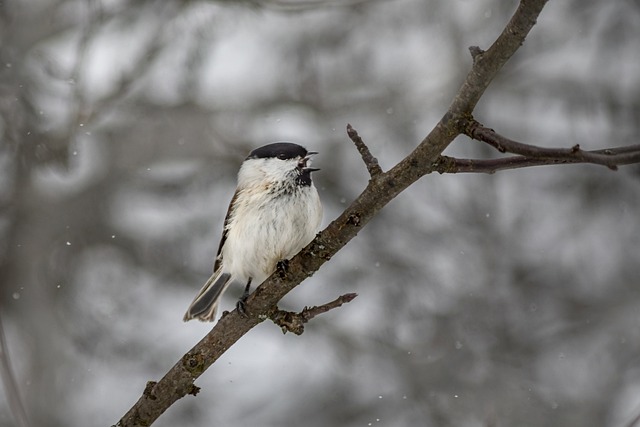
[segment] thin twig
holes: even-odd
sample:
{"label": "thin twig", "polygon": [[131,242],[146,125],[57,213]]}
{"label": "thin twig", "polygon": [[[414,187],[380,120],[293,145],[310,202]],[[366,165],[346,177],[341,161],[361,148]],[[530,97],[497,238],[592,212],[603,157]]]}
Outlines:
{"label": "thin twig", "polygon": [[[570,148],[547,148],[518,142],[505,137],[497,133],[492,129],[486,127],[474,120],[468,120],[464,127],[464,133],[471,138],[477,140],[484,142],[492,146],[502,153],[507,152],[520,155],[532,159],[549,159],[554,160],[550,163],[539,163],[543,164],[566,163],[591,163],[605,166],[613,170],[617,170],[617,165],[637,162],[639,157],[637,152],[614,154],[609,150],[586,151],[581,149],[579,145],[575,145]],[[639,146],[631,146],[633,151],[637,150]]]}
{"label": "thin twig", "polygon": [[366,166],[371,178],[373,178],[383,173],[382,169],[379,165],[378,161],[371,153],[369,149],[357,132],[350,124],[347,124],[347,133],[350,138],[354,143],[360,154]]}
{"label": "thin twig", "polygon": [[477,46],[471,46],[467,49],[469,49],[471,55],[474,62],[475,63],[478,58],[484,53],[484,50],[483,50]]}
{"label": "thin twig", "polygon": [[[433,171],[441,174],[446,173],[483,173],[492,174],[501,170],[506,170],[537,166],[565,164],[594,163],[586,159],[560,157],[543,157],[513,156],[495,159],[471,159],[457,158],[446,156],[440,156],[438,160],[433,164]],[[622,147],[589,151],[583,152],[592,155],[601,155],[608,156],[614,166],[619,166],[631,164],[640,163],[640,145],[633,145]]]}
{"label": "thin twig", "polygon": [[350,302],[357,297],[357,293],[349,293],[343,295],[332,301],[321,306],[305,307],[302,311],[298,313],[280,310],[276,311],[270,318],[275,324],[281,327],[283,333],[290,332],[300,336],[304,331],[304,324],[318,315],[339,307],[346,303]]}

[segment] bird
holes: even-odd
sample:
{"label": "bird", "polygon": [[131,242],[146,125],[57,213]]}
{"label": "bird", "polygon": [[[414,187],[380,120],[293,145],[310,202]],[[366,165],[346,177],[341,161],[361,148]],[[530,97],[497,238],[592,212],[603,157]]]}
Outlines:
{"label": "bird", "polygon": [[291,142],[275,142],[252,150],[240,166],[237,178],[237,187],[228,208],[214,265],[213,273],[196,296],[186,312],[182,320],[214,321],[218,304],[221,297],[230,284],[237,282],[245,285],[244,293],[236,305],[241,314],[245,315],[245,301],[249,295],[252,283],[259,285],[273,273],[280,262],[286,262],[312,241],[318,231],[322,219],[323,209],[318,192],[312,181],[311,173],[321,169],[311,167],[311,157],[317,153]]}

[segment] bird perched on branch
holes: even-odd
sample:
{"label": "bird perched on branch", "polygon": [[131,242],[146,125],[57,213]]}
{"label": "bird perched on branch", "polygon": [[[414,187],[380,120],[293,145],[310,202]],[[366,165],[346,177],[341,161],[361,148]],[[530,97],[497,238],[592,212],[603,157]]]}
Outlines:
{"label": "bird perched on branch", "polygon": [[237,304],[238,311],[245,313],[244,304],[249,294],[252,283],[259,285],[271,275],[280,261],[288,260],[314,239],[322,217],[322,207],[318,193],[312,181],[311,173],[320,169],[310,167],[310,157],[317,153],[308,151],[300,145],[286,142],[277,142],[252,150],[239,169],[237,189],[230,203],[224,223],[223,232],[214,266],[214,272],[190,305],[182,320],[186,321],[196,318],[202,321],[214,321],[218,303],[223,293],[232,282],[245,284],[244,294]]}

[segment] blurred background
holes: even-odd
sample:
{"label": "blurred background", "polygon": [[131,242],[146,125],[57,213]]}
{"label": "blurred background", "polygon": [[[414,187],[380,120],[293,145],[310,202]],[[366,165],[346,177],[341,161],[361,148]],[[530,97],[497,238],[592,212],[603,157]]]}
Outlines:
{"label": "blurred background", "polygon": [[[288,139],[320,152],[313,163],[323,170],[313,176],[325,206],[324,226],[337,216],[367,184],[368,174],[344,129],[351,122],[387,170],[410,152],[443,115],[472,63],[467,46],[489,47],[517,7],[515,0],[258,0],[246,1],[8,0],[0,3],[0,307],[7,348],[33,426],[110,426],[138,400],[147,380],[157,380],[211,328],[211,324],[181,322],[185,310],[210,273],[239,164],[251,149],[269,142]],[[590,164],[503,171],[494,175],[428,175],[399,196],[323,268],[281,302],[281,308],[291,310],[326,302],[347,291],[360,294],[354,302],[311,321],[303,336],[285,335],[268,321],[251,331],[196,382],[202,391],[175,404],[153,426],[628,426],[640,412],[640,168],[634,164],[615,172]],[[596,149],[637,143],[640,132],[640,7],[638,0],[599,1],[550,1],[525,43],[486,92],[476,110],[475,118],[512,139],[545,146]],[[460,136],[444,153],[452,156],[489,158],[495,151]],[[4,388],[0,393],[0,426],[15,427]],[[241,289],[226,294],[222,309],[232,309]]]}

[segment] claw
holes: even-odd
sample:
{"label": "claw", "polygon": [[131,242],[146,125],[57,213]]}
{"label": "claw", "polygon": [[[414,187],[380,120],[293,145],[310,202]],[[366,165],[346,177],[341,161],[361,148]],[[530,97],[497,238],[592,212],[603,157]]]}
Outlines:
{"label": "claw", "polygon": [[278,262],[276,266],[276,270],[281,278],[283,279],[285,278],[288,271],[289,265],[289,260],[285,259],[278,261]]}
{"label": "claw", "polygon": [[241,298],[241,299],[238,300],[236,304],[236,308],[239,313],[242,317],[248,317],[248,313],[246,309],[246,300]]}
{"label": "claw", "polygon": [[250,278],[247,283],[245,287],[244,291],[242,295],[236,304],[236,308],[239,313],[242,317],[248,317],[248,313],[246,309],[246,302],[250,294],[250,290],[251,284],[252,279]]}

